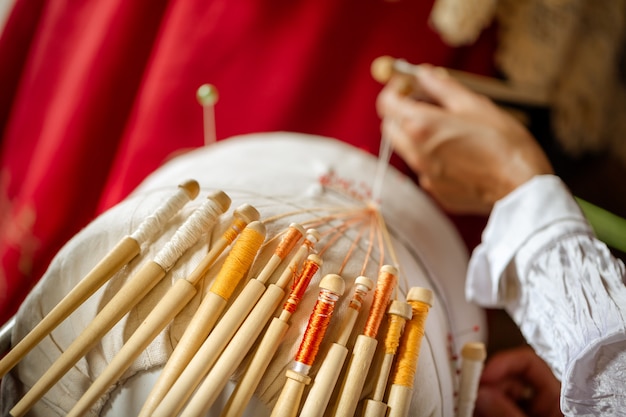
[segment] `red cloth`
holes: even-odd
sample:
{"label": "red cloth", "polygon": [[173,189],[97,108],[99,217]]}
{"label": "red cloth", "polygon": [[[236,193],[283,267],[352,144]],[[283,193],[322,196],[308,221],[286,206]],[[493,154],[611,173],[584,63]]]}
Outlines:
{"label": "red cloth", "polygon": [[[373,105],[381,87],[370,77],[370,63],[381,54],[402,57],[414,63],[427,62],[484,74],[493,74],[494,29],[488,30],[474,46],[454,49],[445,45],[427,23],[432,1],[334,0],[297,1],[231,0],[77,0],[70,2],[35,0],[18,0],[0,40],[0,214],[0,323],[9,318],[46,268],[57,249],[98,214],[123,199],[147,175],[175,152],[203,145],[202,110],[194,94],[203,82],[217,86],[220,97],[215,109],[218,140],[248,132],[291,131],[331,136],[377,154],[381,124]],[[482,219],[463,219],[468,246],[476,245]],[[393,163],[405,170],[396,157]]]}

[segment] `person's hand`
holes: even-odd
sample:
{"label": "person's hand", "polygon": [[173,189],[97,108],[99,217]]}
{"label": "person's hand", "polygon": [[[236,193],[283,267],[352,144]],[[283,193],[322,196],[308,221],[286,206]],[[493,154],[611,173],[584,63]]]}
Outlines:
{"label": "person's hand", "polygon": [[555,378],[547,364],[528,346],[498,352],[488,360],[482,374],[476,402],[474,416],[479,417],[495,417],[499,416],[514,417],[523,417],[527,416],[548,417],[562,416],[559,406],[560,390],[560,382]]}
{"label": "person's hand", "polygon": [[392,78],[378,96],[377,109],[383,120],[382,132],[391,142],[395,151],[419,177],[420,183],[447,211],[459,213],[487,214],[495,202],[534,176],[540,174],[552,174],[553,170],[542,149],[522,124],[487,98],[469,91],[440,68],[422,65],[416,72],[414,82],[420,91],[410,97],[400,93],[400,78]]}

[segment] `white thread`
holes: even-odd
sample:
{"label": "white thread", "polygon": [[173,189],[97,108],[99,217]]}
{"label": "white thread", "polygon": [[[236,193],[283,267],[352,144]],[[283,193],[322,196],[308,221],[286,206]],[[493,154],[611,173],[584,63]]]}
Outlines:
{"label": "white thread", "polygon": [[158,264],[167,272],[181,255],[190,247],[197,242],[201,235],[213,226],[218,216],[222,213],[217,203],[211,199],[207,199],[201,206],[197,208],[181,227],[177,230],[175,234],[162,250],[155,256],[154,262]]}
{"label": "white thread", "polygon": [[154,237],[156,233],[164,229],[166,222],[184,206],[190,199],[188,192],[184,188],[179,187],[176,193],[172,196],[159,207],[140,224],[136,230],[132,233],[130,237],[137,241],[140,246],[142,246]]}

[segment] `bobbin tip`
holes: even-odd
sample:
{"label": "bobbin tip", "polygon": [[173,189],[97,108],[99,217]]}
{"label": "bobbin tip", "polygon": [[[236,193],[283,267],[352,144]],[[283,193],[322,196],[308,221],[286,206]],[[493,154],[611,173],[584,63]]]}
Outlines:
{"label": "bobbin tip", "polygon": [[198,101],[202,106],[209,105],[214,105],[218,101],[219,95],[216,87],[210,84],[202,84],[198,89],[196,93],[196,97]]}
{"label": "bobbin tip", "polygon": [[377,58],[372,62],[370,70],[371,70],[371,74],[374,79],[382,84],[386,84],[392,76],[393,72],[393,67],[395,59],[393,57],[385,55]]}
{"label": "bobbin tip", "polygon": [[208,198],[216,202],[219,206],[222,212],[224,212],[228,210],[230,206],[231,202],[230,198],[225,192],[221,190],[217,190],[209,194],[207,197]]}
{"label": "bobbin tip", "polygon": [[319,255],[315,254],[311,254],[307,256],[307,258],[308,260],[315,263],[319,266],[320,266],[323,264],[323,260],[322,259]]}
{"label": "bobbin tip", "polygon": [[343,295],[345,288],[345,284],[344,280],[340,275],[334,274],[327,274],[321,279],[319,286],[321,289],[325,289],[335,294],[339,295]]}
{"label": "bobbin tip", "polygon": [[260,214],[256,208],[249,204],[245,203],[234,210],[234,215],[239,217],[247,223],[259,220],[260,218]]}
{"label": "bobbin tip", "polygon": [[199,183],[196,180],[190,179],[179,185],[179,187],[183,189],[191,200],[195,199],[198,196],[200,189]]}
{"label": "bobbin tip", "polygon": [[258,221],[253,221],[246,226],[246,228],[252,229],[260,234],[265,235],[266,231],[266,227],[265,226],[262,222]]}
{"label": "bobbin tip", "polygon": [[306,230],[307,239],[308,239],[314,243],[315,243],[320,240],[321,236],[320,232],[316,229],[312,228]]}
{"label": "bobbin tip", "polygon": [[369,290],[371,290],[374,286],[374,281],[371,279],[365,276],[358,276],[355,280],[355,285],[360,285],[364,286]]}
{"label": "bobbin tip", "polygon": [[398,274],[398,270],[395,266],[389,265],[383,265],[380,270],[381,273],[387,273],[389,274],[396,275]]}
{"label": "bobbin tip", "polygon": [[461,352],[461,356],[465,359],[475,361],[481,361],[481,362],[485,360],[487,355],[486,350],[484,343],[480,342],[467,342],[462,348]]}
{"label": "bobbin tip", "polygon": [[412,309],[411,305],[405,302],[398,300],[393,300],[390,304],[388,311],[389,314],[393,314],[401,317],[406,320],[410,320],[412,317]]}
{"label": "bobbin tip", "polygon": [[419,301],[427,304],[432,308],[433,301],[434,295],[433,297],[433,292],[429,289],[421,287],[411,287],[407,295],[407,301]]}

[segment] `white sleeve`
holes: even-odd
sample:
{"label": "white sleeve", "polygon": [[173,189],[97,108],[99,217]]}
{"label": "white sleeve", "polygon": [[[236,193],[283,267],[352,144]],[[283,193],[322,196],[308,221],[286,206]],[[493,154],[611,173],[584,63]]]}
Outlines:
{"label": "white sleeve", "polygon": [[578,206],[561,180],[554,176],[538,176],[517,189],[496,204],[483,234],[482,241],[471,256],[466,285],[466,295],[468,299],[486,307],[504,307],[520,328],[525,338],[551,367],[555,375],[562,381],[561,408],[566,415],[616,415],[626,409],[626,275],[623,263],[613,257],[607,247],[597,239]]}

